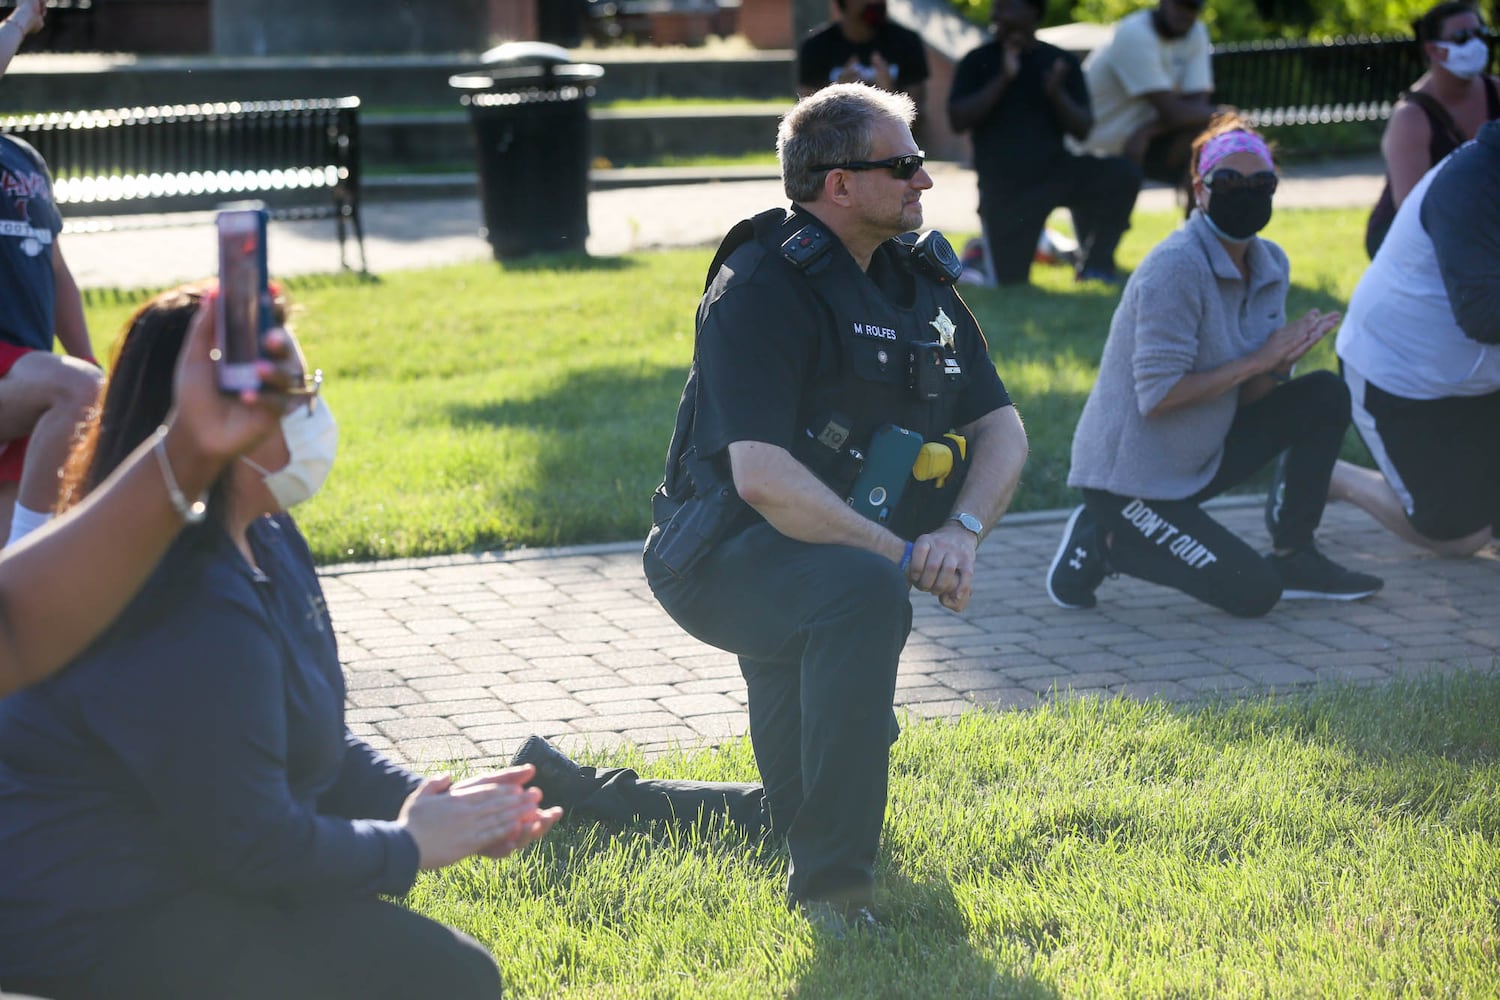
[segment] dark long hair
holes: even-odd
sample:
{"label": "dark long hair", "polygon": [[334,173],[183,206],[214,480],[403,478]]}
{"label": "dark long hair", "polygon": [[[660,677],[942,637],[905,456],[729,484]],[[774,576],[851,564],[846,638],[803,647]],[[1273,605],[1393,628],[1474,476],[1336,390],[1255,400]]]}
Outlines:
{"label": "dark long hair", "polygon": [[[173,384],[177,361],[190,325],[204,298],[216,288],[216,281],[208,280],[179,286],[161,293],[142,305],[127,322],[97,406],[75,442],[65,465],[57,508],[59,512],[75,505],[107,479],[123,461],[164,423],[173,404]],[[229,508],[227,469],[212,485],[206,502],[210,520],[223,524]],[[276,303],[276,321],[285,322],[285,304],[278,296]]]}
{"label": "dark long hair", "polygon": [[1435,5],[1418,18],[1412,22],[1413,33],[1419,47],[1426,43],[1440,40],[1444,22],[1451,17],[1466,13],[1480,16],[1476,5],[1465,0],[1446,0]]}

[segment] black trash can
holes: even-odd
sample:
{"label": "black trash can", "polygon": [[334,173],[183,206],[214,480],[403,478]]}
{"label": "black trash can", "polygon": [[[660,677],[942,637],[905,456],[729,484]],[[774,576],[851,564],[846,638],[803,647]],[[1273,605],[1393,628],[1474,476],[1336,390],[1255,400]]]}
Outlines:
{"label": "black trash can", "polygon": [[484,54],[480,71],[450,77],[450,85],[461,92],[461,102],[468,108],[477,146],[479,182],[486,234],[497,259],[509,259],[539,252],[584,251],[588,230],[587,203],[591,152],[588,105],[604,69],[598,65],[571,63],[567,51],[551,44],[521,42],[505,44]]}

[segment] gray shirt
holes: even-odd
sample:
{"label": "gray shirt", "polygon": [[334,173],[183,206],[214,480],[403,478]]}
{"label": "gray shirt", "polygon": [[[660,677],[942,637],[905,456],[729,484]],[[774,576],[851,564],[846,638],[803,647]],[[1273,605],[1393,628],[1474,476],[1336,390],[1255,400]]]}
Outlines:
{"label": "gray shirt", "polygon": [[1097,379],[1075,430],[1069,485],[1146,499],[1175,500],[1190,497],[1211,481],[1221,461],[1224,443],[1238,405],[1237,391],[1158,415],[1147,416],[1184,375],[1212,369],[1255,352],[1284,321],[1289,272],[1286,254],[1274,243],[1254,237],[1246,249],[1247,281],[1198,212],[1187,223],[1153,249],[1130,278],[1112,320]]}

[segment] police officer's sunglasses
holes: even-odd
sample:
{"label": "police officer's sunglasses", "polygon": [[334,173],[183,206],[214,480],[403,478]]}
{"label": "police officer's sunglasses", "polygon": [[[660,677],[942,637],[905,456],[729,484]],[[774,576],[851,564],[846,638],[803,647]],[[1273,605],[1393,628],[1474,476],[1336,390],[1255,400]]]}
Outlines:
{"label": "police officer's sunglasses", "polygon": [[907,154],[876,161],[853,161],[833,164],[817,165],[809,168],[814,171],[826,171],[836,169],[855,171],[867,171],[879,169],[889,169],[892,177],[898,180],[909,180],[922,169],[925,162],[925,152],[920,151],[913,154]]}

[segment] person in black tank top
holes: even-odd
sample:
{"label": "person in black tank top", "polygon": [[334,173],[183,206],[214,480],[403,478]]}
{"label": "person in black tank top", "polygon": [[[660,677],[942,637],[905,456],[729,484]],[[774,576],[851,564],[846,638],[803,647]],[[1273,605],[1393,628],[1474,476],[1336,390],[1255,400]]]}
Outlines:
{"label": "person in black tank top", "polygon": [[[1416,40],[1428,61],[1429,71],[1403,94],[1382,139],[1382,154],[1386,163],[1386,184],[1367,224],[1366,253],[1373,259],[1403,199],[1424,173],[1471,137],[1483,122],[1500,118],[1500,80],[1484,72],[1490,62],[1489,33],[1474,6],[1461,0],[1446,0],[1432,8],[1413,24]],[[1476,121],[1474,115],[1481,88],[1483,92],[1483,118]],[[1423,129],[1427,137],[1423,151]]]}

